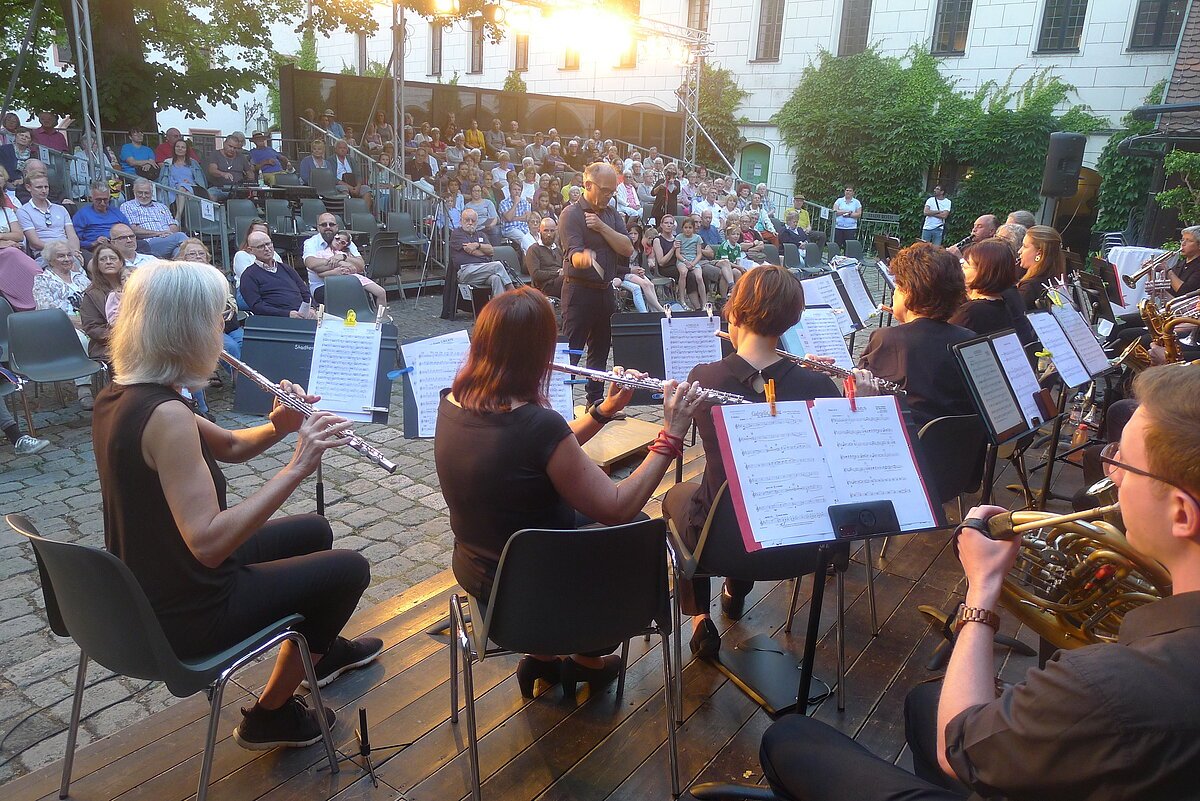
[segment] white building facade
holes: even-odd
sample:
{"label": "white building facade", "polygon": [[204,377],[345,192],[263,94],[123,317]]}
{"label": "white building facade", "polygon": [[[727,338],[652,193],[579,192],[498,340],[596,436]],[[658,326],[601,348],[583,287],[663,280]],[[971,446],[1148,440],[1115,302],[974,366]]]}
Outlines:
{"label": "white building facade", "polygon": [[[785,193],[793,187],[792,158],[770,118],[790,96],[802,73],[823,48],[839,56],[859,52],[870,42],[887,55],[903,56],[913,45],[930,49],[939,57],[942,71],[967,92],[989,81],[1019,83],[1045,67],[1077,89],[1070,102],[1085,104],[1117,126],[1122,115],[1140,104],[1152,86],[1170,76],[1190,0],[643,0],[636,44],[583,25],[573,32],[559,30],[520,10],[509,14],[506,37],[498,44],[487,40],[480,20],[464,20],[445,27],[409,13],[404,20],[408,41],[403,68],[407,79],[500,89],[511,70],[519,70],[530,92],[677,110],[676,91],[683,78],[683,48],[676,40],[656,34],[655,22],[707,30],[711,41],[708,62],[732,71],[749,95],[738,112],[747,119],[741,130],[748,143],[738,154],[726,154],[746,180],[763,180]],[[387,63],[391,54],[391,6],[375,8],[380,28],[376,36],[337,35],[317,41],[322,70],[337,72],[347,65],[363,71],[371,61]],[[1091,136],[1084,164],[1093,168],[1107,135]]]}

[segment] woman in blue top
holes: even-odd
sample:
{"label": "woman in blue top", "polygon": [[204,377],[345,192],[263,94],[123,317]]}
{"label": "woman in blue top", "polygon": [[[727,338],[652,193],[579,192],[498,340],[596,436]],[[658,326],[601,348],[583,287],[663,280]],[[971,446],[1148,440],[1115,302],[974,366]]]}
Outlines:
{"label": "woman in blue top", "polygon": [[122,146],[119,156],[119,160],[123,171],[131,175],[141,176],[153,181],[157,179],[160,168],[154,160],[153,150],[144,144],[144,136],[141,130],[137,128],[131,128],[128,134],[130,141]]}
{"label": "woman in blue top", "polygon": [[171,159],[163,163],[157,179],[159,183],[167,185],[180,191],[172,194],[165,200],[169,204],[178,200],[177,213],[181,212],[184,193],[208,198],[206,181],[201,164],[189,156],[189,143],[182,138],[174,143]]}

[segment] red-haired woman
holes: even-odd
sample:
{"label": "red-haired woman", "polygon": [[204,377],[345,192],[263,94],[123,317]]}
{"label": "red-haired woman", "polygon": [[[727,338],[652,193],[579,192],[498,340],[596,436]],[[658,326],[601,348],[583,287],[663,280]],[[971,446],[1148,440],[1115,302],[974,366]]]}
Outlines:
{"label": "red-haired woman", "polygon": [[[828,376],[809,370],[777,355],[779,338],[799,321],[805,304],[800,283],[781,265],[764,265],[751,270],[738,280],[723,311],[736,352],[720,361],[696,366],[687,378],[707,388],[740,394],[758,402],[765,402],[765,383],[774,379],[778,400],[806,400],[822,397],[841,397],[838,389]],[[707,459],[702,483],[681,483],[672,488],[663,499],[663,514],[676,525],[684,541],[695,548],[716,494],[727,479],[711,412],[700,412],[695,419]],[[709,615],[710,578],[701,578],[678,586],[681,611],[693,616],[694,629],[690,644],[693,654],[713,658],[720,650],[720,636]],[[726,579],[721,596],[722,609],[729,618],[741,618],[745,599],[753,587],[753,581]]]}
{"label": "red-haired woman", "polygon": [[967,299],[949,319],[950,323],[970,330],[981,336],[1013,328],[1023,343],[1034,341],[1032,327],[1026,318],[1023,302],[1016,288],[1019,269],[1010,246],[1005,240],[994,237],[979,242],[966,248],[962,262]]}
{"label": "red-haired woman", "polygon": [[[671,463],[699,401],[693,385],[669,383],[664,392],[664,427],[646,459],[629,477],[615,484],[590,460],[580,447],[629,402],[633,392],[614,385],[605,399],[590,414],[569,422],[547,406],[548,364],[552,361],[557,338],[556,318],[546,297],[526,286],[492,298],[478,317],[468,360],[441,401],[435,439],[435,464],[454,534],[453,571],[460,585],[476,598],[489,599],[501,552],[512,534],[525,528],[574,529],[579,514],[608,526],[630,522],[640,512]],[[617,655],[526,656],[516,671],[522,694],[531,697],[535,679],[563,683],[564,695],[572,698],[577,681],[599,685],[615,678],[621,665]]]}

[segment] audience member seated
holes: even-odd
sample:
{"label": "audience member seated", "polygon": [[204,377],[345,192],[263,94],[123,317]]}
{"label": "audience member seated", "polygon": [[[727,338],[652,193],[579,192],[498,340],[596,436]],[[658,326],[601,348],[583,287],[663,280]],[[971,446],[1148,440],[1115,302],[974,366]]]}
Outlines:
{"label": "audience member seated", "polygon": [[643,240],[643,227],[639,224],[631,224],[626,231],[634,247],[627,264],[617,264],[617,277],[613,281],[613,288],[623,288],[630,292],[635,310],[640,313],[654,312],[661,313],[666,311],[658,300],[654,284],[647,276],[642,263],[645,253],[645,244]]}
{"label": "audience member seated", "polygon": [[1017,284],[1026,311],[1033,311],[1045,291],[1045,285],[1054,279],[1062,278],[1065,271],[1065,257],[1062,250],[1062,238],[1058,231],[1049,226],[1035,225],[1027,230],[1019,253],[1020,265],[1023,273]]}
{"label": "audience member seated", "polygon": [[519,251],[523,252],[535,242],[534,238],[530,232],[528,221],[531,211],[530,202],[521,194],[519,181],[514,173],[509,176],[508,192],[505,198],[500,202],[498,211],[501,222],[501,234],[517,243]]}
{"label": "audience member seated", "polygon": [[[31,132],[31,137],[34,144],[46,147],[61,153],[70,152],[65,132],[59,128],[59,117],[55,112],[44,111],[37,114],[41,126]],[[72,121],[70,117],[66,117],[61,127],[65,128],[69,126]]]}
{"label": "audience member seated", "polygon": [[122,204],[121,211],[137,237],[147,245],[152,255],[164,259],[170,259],[178,247],[187,237],[180,229],[178,224],[166,205],[154,200],[154,186],[148,179],[140,178],[134,181],[133,189],[134,199]]}
{"label": "audience member seated", "polygon": [[5,112],[0,125],[0,146],[13,143],[15,137],[15,132],[21,125],[19,116],[12,112]]}
{"label": "audience member seated", "polygon": [[[235,289],[239,288],[242,275],[249,266],[257,260],[257,256],[252,250],[249,245],[250,234],[257,231],[269,235],[270,231],[268,224],[261,220],[255,220],[249,224],[244,240],[239,249],[234,253],[231,266],[234,274]],[[274,252],[274,259],[278,264],[282,264],[283,260],[278,252]]]}
{"label": "audience member seated", "polygon": [[26,163],[33,157],[31,146],[32,140],[31,132],[22,125],[15,129],[12,142],[0,146],[0,167],[4,168],[8,176],[6,188],[15,191],[23,182]]}
{"label": "audience member seated", "polygon": [[335,139],[343,139],[346,134],[344,127],[340,122],[336,121],[334,111],[330,108],[326,108],[318,119],[318,125],[326,131],[329,135]]}
{"label": "audience member seated", "polygon": [[17,215],[29,250],[44,267],[47,263],[42,257],[42,251],[51,241],[64,241],[73,257],[78,256],[80,244],[70,216],[64,207],[49,201],[49,180],[42,172],[25,177],[24,184],[31,198],[17,210]]}
{"label": "audience member seated", "polygon": [[557,220],[544,217],[539,224],[539,240],[525,250],[523,262],[526,272],[530,277],[533,286],[548,296],[560,298],[563,282],[563,252],[557,240]]}
{"label": "audience member seated", "polygon": [[513,279],[508,273],[503,263],[494,259],[494,248],[486,234],[478,228],[478,214],[469,204],[463,211],[461,217],[461,227],[451,232],[450,245],[452,266],[457,270],[457,279],[460,286],[489,287],[494,297],[513,287]]}
{"label": "audience member seated", "polygon": [[[166,131],[161,140],[154,150],[154,160],[160,164],[171,161],[175,151],[175,143],[183,138],[181,132],[178,128],[172,127]],[[186,155],[191,159],[198,159],[197,154],[189,147]]]}
{"label": "audience member seated", "polygon": [[412,156],[407,162],[405,166],[405,174],[410,180],[415,182],[423,180],[428,180],[432,179],[434,172],[430,165],[427,152],[423,146],[418,146],[413,152]]}
{"label": "audience member seated", "polygon": [[364,131],[362,147],[370,157],[375,158],[382,152],[384,143],[383,137],[379,133],[374,123],[368,123]]}
{"label": "audience member seated", "polygon": [[333,169],[326,158],[326,145],[324,140],[319,138],[311,141],[309,155],[300,161],[297,171],[302,181],[307,185],[311,185],[311,173],[313,169]]}
{"label": "audience member seated", "polygon": [[534,164],[540,167],[546,159],[549,154],[549,149],[545,144],[545,136],[540,130],[534,134],[533,142],[525,147],[523,152],[525,157],[533,159]]}
{"label": "audience member seated", "polygon": [[[309,277],[309,292],[314,306],[324,302],[324,281],[327,276],[336,275],[358,275],[365,274],[365,263],[356,246],[351,242],[349,247],[343,251],[333,249],[334,238],[340,231],[335,215],[327,212],[319,216],[317,222],[317,233],[307,239],[303,246],[303,261]],[[257,262],[262,262],[264,258],[263,254],[251,248]]]}
{"label": "audience member seated", "polygon": [[126,272],[123,256],[112,244],[100,243],[93,252],[87,268],[90,284],[82,296],[79,313],[82,330],[88,339],[88,354],[90,358],[105,362],[111,362],[109,346],[111,335],[111,325],[106,312],[111,294],[121,292]]}
{"label": "audience member seated", "polygon": [[152,149],[144,144],[144,133],[139,129],[135,127],[130,129],[128,133],[129,141],[122,146],[119,153],[119,160],[123,171],[130,175],[153,179],[157,178],[160,168]]}
{"label": "audience member seated", "polygon": [[557,172],[566,169],[568,165],[563,156],[561,150],[561,145],[556,142],[551,142],[548,146],[548,153],[542,164],[542,169],[548,172]]}
{"label": "audience member seated", "polygon": [[[45,245],[46,268],[34,278],[33,291],[36,309],[59,309],[66,314],[74,326],[79,340],[85,351],[89,349],[89,340],[81,329],[80,311],[83,295],[91,283],[78,259],[77,251],[62,240],[52,240]],[[91,389],[91,377],[75,378],[78,399],[83,410],[90,410],[94,407]]]}
{"label": "audience member seated", "polygon": [[[35,309],[33,294],[33,280],[43,269],[23,251],[25,238],[17,213],[17,209],[7,194],[0,190],[0,292],[17,312]],[[0,167],[0,181],[4,180],[4,170]]]}
{"label": "audience member seated", "polygon": [[778,232],[778,237],[780,245],[787,244],[792,244],[802,249],[808,240],[807,235],[799,222],[799,215],[795,209],[789,209],[785,212],[784,229]]}
{"label": "audience member seated", "polygon": [[464,205],[464,211],[469,209],[475,212],[478,227],[487,237],[492,246],[500,243],[499,215],[495,205],[490,198],[484,197],[482,189],[478,184],[473,184],[470,189],[470,195]]}
{"label": "audience member seated", "polygon": [[858,394],[877,394],[869,378],[873,376],[897,383],[907,393],[905,399],[918,429],[939,416],[974,414],[974,407],[950,346],[975,338],[973,332],[947,322],[965,299],[965,279],[957,258],[941,248],[926,242],[917,242],[899,252],[889,263],[894,277],[893,315],[899,325],[874,330],[859,362]]}
{"label": "audience member seated", "polygon": [[465,146],[465,139],[462,133],[456,133],[450,146],[445,149],[444,155],[447,166],[453,168],[464,161],[466,157],[467,149]]}
{"label": "audience member seated", "polygon": [[528,143],[520,131],[518,122],[514,120],[510,122],[509,131],[506,137],[506,147],[512,154],[523,154]]}
{"label": "audience member seated", "polygon": [[[681,233],[675,238],[674,247],[676,252],[674,260],[679,277],[678,282],[681,300],[692,309],[702,309],[708,301],[707,290],[700,263],[703,259],[704,244],[699,235],[695,233],[695,222],[689,217],[683,220]],[[695,291],[690,291],[690,286],[695,286]],[[663,223],[672,218],[664,217]]]}
{"label": "audience member seated", "polygon": [[332,168],[338,189],[350,196],[363,199],[366,203],[369,210],[373,209],[374,195],[371,189],[363,180],[363,176],[357,168],[356,160],[350,155],[350,147],[345,140],[338,140],[334,145],[334,155]]}
{"label": "audience member seated", "polygon": [[158,183],[167,185],[178,191],[174,193],[168,193],[164,200],[169,204],[175,201],[177,212],[181,212],[185,196],[190,195],[204,198],[208,198],[207,181],[203,168],[200,163],[191,153],[191,149],[185,140],[177,139],[169,158],[163,162],[158,178]]}
{"label": "audience member seated", "polygon": [[[239,290],[250,312],[260,315],[299,318],[315,316],[309,306],[311,299],[309,288],[292,268],[276,261],[274,246],[268,233],[255,231],[248,238],[248,245],[256,260],[242,273]],[[305,312],[300,312],[303,305]]]}
{"label": "audience member seated", "polygon": [[130,221],[122,210],[112,205],[112,198],[107,183],[103,181],[92,181],[89,193],[89,204],[79,209],[73,217],[73,224],[82,249],[91,251],[99,244],[107,242],[109,233],[113,226],[119,224],[129,225]]}
{"label": "audience member seated", "polygon": [[126,267],[134,268],[155,260],[153,256],[137,251],[137,238],[132,228],[128,224],[118,223],[109,230],[108,240],[124,256]]}
{"label": "audience member seated", "polygon": [[92,161],[98,155],[102,164],[108,164],[109,169],[119,173],[119,165],[103,151],[97,153],[92,136],[81,136],[73,154],[73,158],[68,165],[68,174],[70,185],[69,194],[72,199],[82,199],[86,201],[89,193],[89,184],[94,180],[92,174]]}
{"label": "audience member seated", "polygon": [[[993,237],[966,247],[962,264],[967,292],[967,301],[950,317],[949,323],[971,330],[981,337],[1016,327],[1016,322],[1003,295],[1007,291],[1015,288],[1017,277],[1017,264],[1007,243],[999,238]],[[1024,309],[1018,314],[1024,321]]]}
{"label": "audience member seated", "polygon": [[233,187],[242,184],[254,182],[253,168],[247,155],[240,150],[235,138],[231,136],[225,138],[222,148],[214,151],[207,164],[206,173],[209,196],[217,202],[223,202],[229,197]]}
{"label": "audience member seated", "polygon": [[642,220],[643,207],[638,194],[638,188],[634,182],[632,170],[626,170],[623,174],[623,181],[618,184],[615,195],[617,210],[629,220]]}
{"label": "audience member seated", "polygon": [[569,168],[577,172],[582,172],[586,167],[588,163],[585,153],[582,152],[578,141],[573,139],[568,142],[564,156],[564,158]]}
{"label": "audience member seated", "polygon": [[288,159],[270,145],[264,132],[256,131],[250,136],[254,146],[249,152],[248,157],[255,170],[260,174],[267,185],[274,186],[275,175],[291,167]]}

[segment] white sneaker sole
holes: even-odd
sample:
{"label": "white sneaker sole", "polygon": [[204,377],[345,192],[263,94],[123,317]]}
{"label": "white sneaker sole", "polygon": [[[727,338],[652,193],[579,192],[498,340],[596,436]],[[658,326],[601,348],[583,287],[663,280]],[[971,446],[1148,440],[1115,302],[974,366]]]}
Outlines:
{"label": "white sneaker sole", "polygon": [[295,748],[306,747],[317,743],[321,741],[321,736],[319,734],[307,741],[285,741],[263,742],[249,741],[242,738],[240,734],[240,727],[234,730],[233,738],[240,747],[247,750],[258,751],[272,750],[278,748]]}
{"label": "white sneaker sole", "polygon": [[[345,665],[327,676],[318,680],[318,687],[323,688],[331,683],[344,673],[350,670],[361,668],[371,663],[377,659],[384,649],[382,646],[380,650],[356,662]],[[301,681],[301,687],[308,689],[309,685],[307,679]]]}

